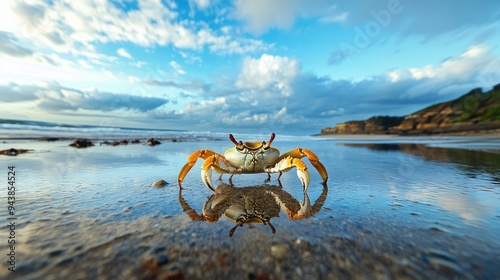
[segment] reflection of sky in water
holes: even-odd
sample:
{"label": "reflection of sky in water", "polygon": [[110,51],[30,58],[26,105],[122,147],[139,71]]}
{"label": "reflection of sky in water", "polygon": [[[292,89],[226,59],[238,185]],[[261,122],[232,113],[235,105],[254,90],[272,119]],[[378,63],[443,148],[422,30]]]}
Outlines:
{"label": "reflection of sky in water", "polygon": [[[372,199],[378,201],[381,210],[388,202],[394,211],[412,214],[424,222],[423,226],[437,224],[443,229],[458,233],[465,233],[473,235],[486,234],[493,239],[500,228],[499,223],[500,187],[498,183],[498,174],[500,174],[500,155],[496,153],[490,153],[474,150],[463,150],[440,148],[429,148],[424,145],[373,144],[361,143],[347,143],[339,146],[342,156],[342,162],[357,161],[356,171],[353,175],[355,182],[351,182],[353,188],[358,189],[361,197],[365,195],[382,196],[382,199]],[[400,222],[405,223],[409,216],[395,215]],[[355,165],[352,163],[340,168],[350,169]],[[348,182],[349,178],[342,176],[339,182]],[[338,171],[339,174],[346,174],[347,170]],[[350,193],[345,193],[346,201]]]}
{"label": "reflection of sky in water", "polygon": [[[459,234],[466,234],[479,238],[494,238],[500,229],[500,186],[495,179],[500,173],[500,169],[494,162],[500,162],[500,154],[480,154],[476,151],[442,149],[428,149],[423,146],[408,146],[400,147],[391,139],[392,146],[379,146],[375,145],[356,147],[337,145],[338,141],[281,141],[278,136],[274,144],[282,153],[298,146],[309,148],[316,153],[327,168],[330,176],[328,197],[323,207],[334,211],[333,215],[347,215],[354,218],[367,216],[412,228],[427,228],[439,225],[442,229]],[[117,146],[98,146],[80,150],[68,147],[69,142],[55,142],[24,142],[14,147],[35,149],[34,153],[0,159],[4,171],[10,163],[16,166],[17,174],[19,215],[25,220],[56,219],[65,214],[83,211],[92,218],[107,220],[126,220],[157,214],[165,216],[183,215],[178,199],[177,174],[191,152],[208,147],[221,154],[232,145],[229,141],[165,143],[155,147],[139,145]],[[201,182],[200,173],[201,159],[185,179],[185,198],[201,208],[210,192]],[[284,189],[297,199],[302,200],[300,183],[293,170],[281,176]],[[267,175],[236,175],[232,181],[238,186],[248,186],[261,184]],[[321,194],[321,178],[307,161],[311,171],[310,200],[315,201]],[[159,178],[171,183],[162,189],[156,189],[148,186]],[[320,212],[315,216],[317,220],[326,219],[332,212]],[[12,143],[1,143],[0,149],[10,148]],[[273,174],[272,185],[278,176]],[[5,212],[0,212],[0,218],[4,218]]]}

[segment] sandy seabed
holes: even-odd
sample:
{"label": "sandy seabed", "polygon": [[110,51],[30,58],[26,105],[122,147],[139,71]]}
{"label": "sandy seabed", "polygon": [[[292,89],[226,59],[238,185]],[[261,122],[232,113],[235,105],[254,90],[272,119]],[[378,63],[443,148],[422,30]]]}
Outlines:
{"label": "sandy seabed", "polygon": [[[367,140],[304,139],[281,141],[277,139],[274,144],[284,152],[297,146],[306,147],[316,152],[331,175],[327,187],[321,185],[321,178],[306,159],[311,174],[311,185],[305,196],[294,171],[283,174],[279,185],[275,174],[269,183],[263,183],[267,174],[234,176],[232,187],[228,186],[227,175],[214,183],[219,187],[217,197],[201,182],[198,163],[186,178],[181,192],[177,184],[177,174],[192,151],[208,147],[221,153],[232,145],[229,141],[163,141],[159,146],[133,145],[112,146],[100,145],[82,149],[69,148],[70,141],[3,140],[0,149],[25,148],[33,151],[15,156],[2,156],[0,160],[3,184],[8,184],[8,167],[15,166],[15,271],[8,271],[9,265],[5,261],[0,271],[0,278],[20,279],[348,279],[499,279],[500,245],[497,234],[500,229],[500,158],[495,139],[431,139],[426,142],[421,138],[399,140],[391,138]],[[254,209],[270,215],[275,234],[268,225],[252,224],[237,228],[231,238],[228,233],[236,224],[223,215],[226,209],[243,201],[252,201]],[[228,204],[203,219],[202,210],[207,203],[215,204],[224,200]],[[10,249],[7,239],[10,233],[4,227],[0,251],[6,260]],[[0,215],[6,226],[9,215],[6,203]],[[169,183],[159,188],[150,186],[157,179],[163,179]],[[0,193],[1,201],[6,202],[7,192]],[[227,188],[238,188],[228,195]]]}

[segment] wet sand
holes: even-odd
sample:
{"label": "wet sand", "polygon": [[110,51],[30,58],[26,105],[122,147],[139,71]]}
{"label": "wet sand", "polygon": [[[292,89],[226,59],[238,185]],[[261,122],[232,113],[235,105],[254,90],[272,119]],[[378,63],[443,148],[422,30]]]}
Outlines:
{"label": "wet sand", "polygon": [[[201,219],[202,209],[213,193],[200,182],[198,163],[186,178],[181,193],[175,178],[189,154],[194,150],[210,147],[219,152],[231,147],[230,141],[165,142],[160,145],[95,146],[83,149],[68,147],[70,141],[40,142],[25,140],[9,140],[0,144],[1,149],[26,148],[34,151],[13,157],[0,157],[2,171],[13,164],[18,172],[16,247],[16,272],[11,274],[4,265],[0,271],[0,278],[27,279],[218,279],[481,279],[498,279],[500,262],[500,245],[496,233],[500,228],[498,175],[500,168],[494,164],[500,158],[497,153],[464,150],[464,155],[442,148],[375,146],[352,147],[326,140],[276,141],[276,146],[285,151],[298,145],[314,150],[322,160],[330,174],[329,186],[323,187],[319,176],[311,166],[311,185],[305,198],[294,171],[283,174],[279,187],[276,174],[268,184],[263,184],[266,174],[234,176],[233,183],[239,190],[249,188],[283,197],[284,210],[271,202],[260,205],[264,212],[280,214],[271,219],[275,234],[269,226],[258,224],[245,225],[236,229],[232,238],[228,233],[236,224],[225,217],[221,209],[217,223]],[[304,205],[308,197],[310,201],[309,214],[297,220],[290,219]],[[163,179],[169,183],[160,189],[150,186],[157,179]],[[8,252],[7,243],[1,242],[0,252]],[[471,169],[481,161],[488,168]],[[238,192],[238,196],[247,196],[256,191]],[[220,192],[228,186],[216,181]],[[0,218],[5,221],[7,214],[2,210]],[[463,157],[477,159],[471,162],[463,161]]]}

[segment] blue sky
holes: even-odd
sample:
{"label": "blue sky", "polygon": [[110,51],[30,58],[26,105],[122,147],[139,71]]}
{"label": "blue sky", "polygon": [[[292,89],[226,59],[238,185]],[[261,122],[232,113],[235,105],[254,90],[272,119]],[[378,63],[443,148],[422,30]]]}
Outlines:
{"label": "blue sky", "polygon": [[299,0],[210,1],[206,0],[172,1],[95,0],[79,1],[2,1],[0,26],[0,118],[32,120],[77,124],[199,130],[225,132],[311,134],[338,123],[378,115],[405,115],[429,105],[458,97],[474,87],[482,87],[487,90],[500,81],[500,5],[497,0],[438,0],[355,0],[351,1]]}

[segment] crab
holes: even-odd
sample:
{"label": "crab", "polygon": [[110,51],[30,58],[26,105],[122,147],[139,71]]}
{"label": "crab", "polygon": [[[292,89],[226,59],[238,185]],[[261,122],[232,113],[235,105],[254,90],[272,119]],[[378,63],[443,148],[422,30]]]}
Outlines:
{"label": "crab", "polygon": [[323,180],[323,185],[326,185],[328,174],[325,167],[319,160],[315,153],[307,149],[298,147],[280,155],[280,151],[276,148],[272,147],[271,144],[275,137],[273,132],[268,142],[264,141],[260,142],[247,142],[237,141],[232,134],[229,134],[229,138],[236,146],[229,149],[222,155],[208,149],[195,151],[188,157],[187,162],[182,168],[178,176],[178,183],[180,188],[182,188],[182,182],[187,174],[196,163],[199,158],[203,159],[204,161],[201,167],[201,177],[204,184],[211,190],[215,192],[212,181],[212,171],[222,174],[231,174],[230,179],[230,183],[234,174],[251,173],[267,173],[268,177],[266,181],[270,181],[270,173],[279,173],[278,182],[283,172],[287,172],[293,168],[297,168],[297,175],[301,182],[304,191],[307,191],[310,180],[310,175],[307,166],[300,158],[307,157],[310,162],[319,173]]}
{"label": "crab", "polygon": [[285,213],[290,220],[299,220],[313,216],[321,209],[327,197],[328,189],[326,185],[323,185],[323,191],[312,206],[308,195],[304,191],[304,201],[302,204],[289,193],[283,190],[283,188],[275,186],[259,186],[239,187],[237,188],[232,185],[221,183],[203,205],[201,215],[189,205],[182,195],[182,189],[179,190],[179,201],[184,211],[194,221],[207,221],[213,223],[217,222],[223,213],[226,218],[237,224],[229,230],[229,236],[232,237],[236,229],[244,225],[261,224],[268,225],[273,233],[277,231],[270,221],[274,217],[278,217],[281,212]]}

